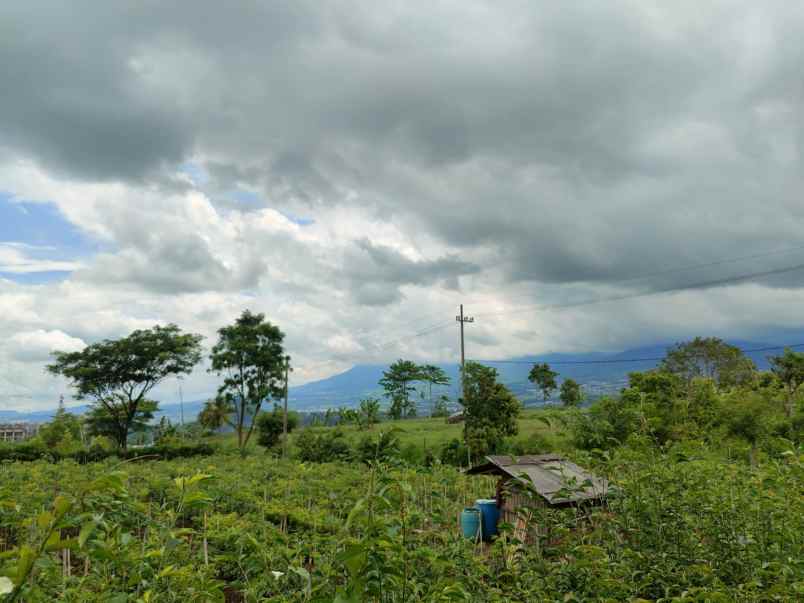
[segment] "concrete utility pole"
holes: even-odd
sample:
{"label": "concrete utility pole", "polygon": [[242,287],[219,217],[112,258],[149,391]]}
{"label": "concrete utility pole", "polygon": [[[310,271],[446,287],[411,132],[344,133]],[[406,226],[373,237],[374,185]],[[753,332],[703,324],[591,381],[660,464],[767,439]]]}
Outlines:
{"label": "concrete utility pole", "polygon": [[461,393],[462,399],[465,399],[465,381],[464,377],[465,371],[465,356],[464,333],[464,323],[474,323],[474,318],[472,317],[464,316],[463,308],[463,304],[460,304],[460,314],[455,318],[460,324],[461,354]]}
{"label": "concrete utility pole", "polygon": [[287,458],[288,422],[288,396],[289,392],[288,379],[290,356],[288,354],[285,358],[285,372],[284,395],[283,427],[283,458]]}

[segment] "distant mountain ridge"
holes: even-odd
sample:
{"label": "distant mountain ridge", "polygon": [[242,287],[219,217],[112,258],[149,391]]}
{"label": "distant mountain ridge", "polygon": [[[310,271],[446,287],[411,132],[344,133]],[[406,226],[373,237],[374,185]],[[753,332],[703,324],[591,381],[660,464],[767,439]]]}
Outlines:
{"label": "distant mountain ridge", "polygon": [[[527,379],[532,363],[546,362],[564,378],[571,378],[582,384],[588,395],[593,396],[616,392],[627,383],[627,373],[654,369],[668,348],[676,344],[662,343],[630,349],[621,352],[553,353],[515,357],[499,363],[489,362],[498,371],[501,381],[526,403],[541,403],[540,395]],[[378,384],[383,372],[388,368],[388,364],[360,364],[336,375],[290,388],[289,408],[310,413],[343,406],[356,407],[360,399],[367,396],[382,397],[382,389]],[[742,340],[727,341],[745,351],[766,348],[774,350],[747,353],[761,371],[769,368],[767,357],[782,351],[773,344]],[[46,422],[55,414],[54,410],[31,412],[0,410],[0,422]],[[453,399],[458,398],[459,367],[457,363],[438,364],[452,380],[452,386],[434,389],[434,394],[446,393]],[[166,416],[174,423],[180,423],[183,405],[177,403],[162,403],[156,417]],[[184,401],[183,413],[185,422],[194,421],[204,404],[204,400]],[[67,408],[71,413],[82,414],[89,408],[85,405]]]}

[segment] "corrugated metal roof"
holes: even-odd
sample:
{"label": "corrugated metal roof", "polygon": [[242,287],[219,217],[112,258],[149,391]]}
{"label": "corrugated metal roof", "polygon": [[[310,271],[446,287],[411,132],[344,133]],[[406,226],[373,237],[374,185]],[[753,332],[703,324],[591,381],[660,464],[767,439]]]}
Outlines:
{"label": "corrugated metal roof", "polygon": [[497,474],[528,481],[536,491],[551,504],[558,504],[599,499],[606,496],[608,489],[608,481],[595,476],[560,455],[550,454],[517,456],[499,455],[486,457],[488,462],[470,469],[467,474]]}

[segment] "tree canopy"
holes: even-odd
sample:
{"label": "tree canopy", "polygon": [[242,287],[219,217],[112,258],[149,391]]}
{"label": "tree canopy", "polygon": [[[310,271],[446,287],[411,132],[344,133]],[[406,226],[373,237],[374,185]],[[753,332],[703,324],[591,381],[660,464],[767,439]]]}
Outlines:
{"label": "tree canopy", "polygon": [[506,386],[498,382],[496,369],[473,362],[466,362],[464,383],[465,395],[463,402],[464,410],[464,438],[472,453],[479,455],[495,451],[505,437],[518,434],[518,424],[517,420],[521,410],[521,403]]}
{"label": "tree canopy", "polygon": [[412,417],[416,415],[416,402],[410,398],[414,388],[412,384],[421,378],[421,373],[418,365],[412,361],[399,359],[383,372],[383,376],[379,383],[385,391],[385,396],[390,399],[391,404],[388,413],[391,418],[398,419],[404,416]]}
{"label": "tree canopy", "polygon": [[772,372],[784,386],[786,395],[785,406],[785,412],[788,417],[791,417],[793,413],[793,398],[801,386],[804,382],[804,354],[786,348],[782,355],[769,358]]}
{"label": "tree canopy", "polygon": [[285,356],[283,345],[284,335],[280,329],[266,320],[264,315],[245,310],[235,322],[218,330],[218,341],[210,353],[211,371],[223,376],[224,380],[218,390],[218,404],[228,411],[227,416],[233,415],[232,423],[238,436],[238,446],[243,452],[255,427],[255,419],[265,401],[272,398],[277,399],[284,393]]}
{"label": "tree canopy", "polygon": [[556,377],[559,376],[557,372],[553,371],[547,363],[536,363],[532,368],[529,374],[528,379],[538,387],[542,392],[543,396],[543,400],[547,400],[550,395],[557,387]]}
{"label": "tree canopy", "polygon": [[121,448],[126,449],[128,435],[133,425],[142,415],[142,406],[151,390],[167,378],[190,373],[201,357],[201,335],[183,333],[175,324],[136,331],[120,339],[97,342],[75,352],[54,352],[55,361],[46,368],[50,373],[67,378],[75,390],[77,399],[88,399],[91,403],[90,424],[105,430],[105,434],[111,436]]}
{"label": "tree canopy", "polygon": [[572,379],[565,379],[562,383],[560,389],[560,399],[564,406],[570,407],[579,405],[583,399],[583,392],[579,383],[578,383]]}
{"label": "tree canopy", "polygon": [[669,349],[659,368],[664,371],[678,375],[687,386],[697,377],[711,378],[719,389],[748,384],[756,374],[756,368],[752,360],[745,356],[739,348],[714,337],[705,338],[697,337],[692,341],[680,343]]}

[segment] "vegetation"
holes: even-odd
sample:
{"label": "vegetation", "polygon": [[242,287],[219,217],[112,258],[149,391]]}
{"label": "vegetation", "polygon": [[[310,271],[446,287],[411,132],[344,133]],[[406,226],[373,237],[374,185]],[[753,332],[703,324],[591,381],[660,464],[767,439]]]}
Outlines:
{"label": "vegetation", "polygon": [[[273,411],[269,413],[264,412],[258,415],[256,422],[258,433],[258,444],[267,449],[272,449],[280,444],[284,428],[284,411],[277,405],[275,405]],[[290,411],[287,416],[287,431],[289,435],[299,424],[299,418],[298,413]]]}
{"label": "vegetation", "polygon": [[[379,404],[367,399],[360,410],[343,409],[340,425],[295,428],[289,436],[290,459],[270,454],[281,432],[282,412],[255,412],[260,448],[239,434],[218,434],[174,445],[177,434],[164,424],[157,448],[121,449],[99,437],[70,455],[58,451],[70,429],[52,428],[34,442],[0,446],[3,476],[0,482],[0,595],[11,601],[123,602],[186,601],[655,601],[685,603],[696,601],[798,601],[804,597],[804,402],[793,375],[799,360],[786,351],[768,372],[742,377],[742,361],[716,346],[713,365],[694,375],[674,360],[653,371],[632,374],[619,396],[602,398],[585,408],[577,406],[578,390],[562,385],[564,407],[522,411],[518,400],[498,381],[495,369],[467,362],[464,425],[452,425],[440,419],[387,420],[371,431]],[[610,494],[602,505],[547,509],[535,494],[519,514],[540,527],[526,544],[512,525],[500,524],[500,536],[487,546],[463,538],[456,520],[462,508],[495,492],[493,478],[468,476],[457,469],[491,451],[504,454],[559,452],[611,482]],[[70,425],[70,419],[57,415],[59,426]]]}
{"label": "vegetation", "polygon": [[521,409],[521,403],[505,386],[497,381],[497,370],[474,362],[468,362],[465,367],[464,384],[464,440],[475,455],[481,455],[497,451],[505,437],[516,435],[518,428],[517,418]]}
{"label": "vegetation", "polygon": [[92,409],[90,425],[95,432],[112,437],[122,449],[126,449],[129,433],[135,423],[147,420],[156,407],[147,400],[148,393],[167,378],[189,373],[201,358],[200,335],[182,333],[176,325],[139,330],[122,339],[101,341],[76,352],[55,352],[55,362],[47,367],[51,373],[65,377],[73,384],[77,399],[90,399]]}
{"label": "vegetation", "polygon": [[536,363],[531,370],[528,379],[538,387],[542,392],[544,401],[546,401],[551,394],[557,387],[556,377],[558,377],[558,373],[552,370],[547,363]]}
{"label": "vegetation", "polygon": [[580,384],[573,380],[568,378],[563,381],[560,390],[560,399],[563,405],[570,407],[578,406],[583,401],[583,392]]}
{"label": "vegetation", "polygon": [[218,391],[218,404],[227,410],[226,419],[235,429],[241,451],[246,447],[255,427],[255,420],[266,399],[281,397],[284,391],[285,370],[287,363],[282,345],[284,335],[279,328],[266,321],[264,314],[254,314],[246,309],[234,324],[218,329],[219,338],[210,355],[212,371],[223,377],[223,382]]}
{"label": "vegetation", "polygon": [[697,337],[689,342],[678,344],[668,352],[660,367],[663,371],[679,376],[687,386],[695,379],[703,377],[711,380],[720,388],[742,385],[747,385],[754,376],[756,369],[754,364],[739,348],[728,344],[717,338],[705,338]]}
{"label": "vegetation", "polygon": [[404,416],[411,417],[416,416],[416,404],[411,398],[414,382],[420,379],[420,367],[413,362],[401,359],[391,365],[388,370],[384,372],[380,384],[385,391],[385,395],[390,401],[389,416],[394,419],[398,419]]}

